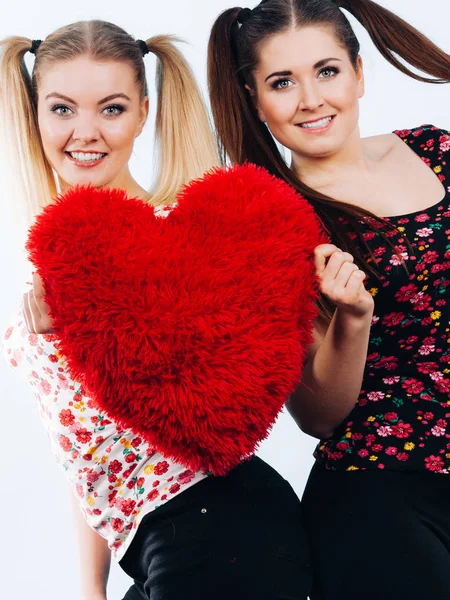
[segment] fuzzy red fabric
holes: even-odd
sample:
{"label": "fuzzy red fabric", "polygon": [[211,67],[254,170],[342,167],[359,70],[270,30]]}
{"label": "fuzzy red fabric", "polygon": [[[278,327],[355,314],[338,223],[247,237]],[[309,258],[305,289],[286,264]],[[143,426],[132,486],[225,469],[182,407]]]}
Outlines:
{"label": "fuzzy red fabric", "polygon": [[72,378],[80,382],[98,406],[121,426],[137,432],[162,454],[189,467],[224,474],[254,452],[259,442],[266,437],[287,397],[298,384],[307,346],[311,343],[317,288],[312,257],[314,247],[325,240],[312,208],[285,183],[251,164],[215,171],[185,187],[178,197],[178,205],[165,219],[155,216],[153,207],[138,199],[128,199],[123,191],[75,187],[44,210],[31,229],[27,246],[31,259],[43,279],[55,329]]}

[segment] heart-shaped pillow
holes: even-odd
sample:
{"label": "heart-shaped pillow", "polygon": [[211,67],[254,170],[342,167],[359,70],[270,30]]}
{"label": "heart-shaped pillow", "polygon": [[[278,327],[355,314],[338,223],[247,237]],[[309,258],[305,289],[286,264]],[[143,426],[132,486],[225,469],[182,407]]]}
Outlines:
{"label": "heart-shaped pillow", "polygon": [[266,437],[289,394],[298,385],[306,350],[312,339],[312,323],[316,315],[317,288],[312,255],[315,246],[325,241],[313,209],[290,186],[251,164],[212,172],[185,187],[165,219],[157,217],[152,206],[138,199],[129,199],[123,191],[81,187],[70,190],[42,212],[31,229],[27,246],[31,259],[43,279],[55,329],[72,377],[81,383],[97,405],[124,428],[132,428],[162,454],[189,467],[224,474],[255,451],[258,443]]}

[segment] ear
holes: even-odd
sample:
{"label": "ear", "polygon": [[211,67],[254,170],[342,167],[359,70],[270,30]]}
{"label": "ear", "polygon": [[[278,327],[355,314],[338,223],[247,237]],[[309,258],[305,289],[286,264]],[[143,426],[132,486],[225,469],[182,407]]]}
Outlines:
{"label": "ear", "polygon": [[357,66],[356,71],[358,86],[358,98],[362,98],[364,96],[365,92],[364,67],[363,62],[363,61],[360,55],[359,55],[357,59]]}
{"label": "ear", "polygon": [[138,137],[142,132],[142,131],[147,119],[149,111],[149,100],[148,96],[146,96],[142,99],[140,109],[140,115],[135,137]]}
{"label": "ear", "polygon": [[252,99],[252,101],[256,110],[258,114],[259,119],[263,122],[267,122],[264,114],[259,104],[255,90],[254,90],[247,84],[245,84],[245,87],[249,93]]}

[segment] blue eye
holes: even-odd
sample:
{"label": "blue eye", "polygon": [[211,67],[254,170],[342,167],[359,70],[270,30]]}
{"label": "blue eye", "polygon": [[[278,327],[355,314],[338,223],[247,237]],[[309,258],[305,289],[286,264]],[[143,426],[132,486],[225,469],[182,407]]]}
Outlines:
{"label": "blue eye", "polygon": [[271,87],[274,89],[287,89],[289,88],[291,83],[292,83],[289,79],[283,78],[284,79],[279,79],[274,82]]}
{"label": "blue eye", "polygon": [[319,71],[319,77],[326,79],[332,78],[334,76],[340,72],[338,68],[334,67],[325,67]]}
{"label": "blue eye", "polygon": [[103,112],[108,116],[114,116],[122,114],[125,110],[126,109],[122,106],[118,105],[110,105],[106,107],[105,107],[102,112]]}
{"label": "blue eye", "polygon": [[51,108],[52,113],[53,112],[61,116],[68,116],[72,111],[68,106],[64,105],[56,105]]}

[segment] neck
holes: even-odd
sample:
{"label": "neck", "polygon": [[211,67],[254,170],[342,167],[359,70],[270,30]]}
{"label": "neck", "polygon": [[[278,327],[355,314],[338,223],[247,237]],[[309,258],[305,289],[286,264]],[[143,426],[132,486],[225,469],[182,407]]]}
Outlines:
{"label": "neck", "polygon": [[[149,199],[149,194],[145,189],[140,186],[132,176],[127,165],[123,171],[122,171],[112,180],[99,187],[98,189],[107,188],[123,189],[129,197],[138,197],[145,200]],[[63,195],[71,186],[61,179],[59,179],[61,191]]]}
{"label": "neck", "polygon": [[360,177],[369,174],[371,160],[364,148],[362,141],[360,137],[359,128],[356,128],[347,142],[338,152],[328,156],[313,157],[295,153],[292,154],[292,163],[291,167],[299,178],[307,185],[313,189],[320,191],[324,190],[335,185],[337,181],[350,178],[356,173]]}

